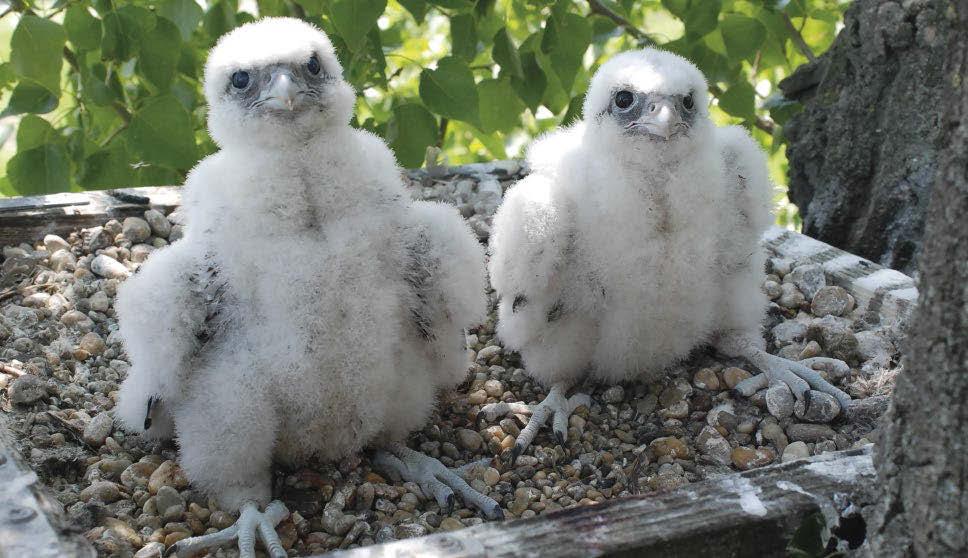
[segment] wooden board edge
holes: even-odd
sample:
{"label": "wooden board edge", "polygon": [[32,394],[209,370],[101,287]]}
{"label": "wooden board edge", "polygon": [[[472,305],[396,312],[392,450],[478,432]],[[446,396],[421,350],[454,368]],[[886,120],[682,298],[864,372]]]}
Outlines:
{"label": "wooden board edge", "polygon": [[777,227],[771,227],[763,237],[764,245],[771,256],[791,260],[795,265],[814,264],[821,266],[831,283],[842,287],[853,296],[859,308],[863,308],[867,321],[884,325],[903,325],[907,323],[917,303],[918,291],[915,280],[908,276],[799,233]]}

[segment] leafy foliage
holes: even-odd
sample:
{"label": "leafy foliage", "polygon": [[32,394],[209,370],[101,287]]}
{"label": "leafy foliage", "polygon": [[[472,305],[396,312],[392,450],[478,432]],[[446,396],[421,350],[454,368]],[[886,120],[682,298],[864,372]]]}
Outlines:
{"label": "leafy foliage", "polygon": [[287,15],[312,21],[328,33],[336,46],[348,79],[360,93],[355,124],[385,137],[404,166],[416,166],[441,156],[454,163],[520,155],[524,145],[537,134],[578,118],[585,88],[596,68],[616,52],[654,44],[689,57],[708,75],[714,96],[713,117],[720,123],[746,124],[770,153],[775,178],[785,175],[781,126],[799,107],[778,95],[773,85],[810,57],[830,46],[844,6],[839,0],[257,0],[241,10],[237,0],[211,0],[204,5],[193,0],[55,0],[51,5],[14,0],[9,17],[18,18],[10,40],[11,60],[0,64],[0,100],[4,115],[21,115],[15,152],[7,163],[1,191],[30,194],[89,188],[181,183],[190,167],[216,148],[204,129],[206,112],[200,84],[205,55],[221,34],[263,15]]}

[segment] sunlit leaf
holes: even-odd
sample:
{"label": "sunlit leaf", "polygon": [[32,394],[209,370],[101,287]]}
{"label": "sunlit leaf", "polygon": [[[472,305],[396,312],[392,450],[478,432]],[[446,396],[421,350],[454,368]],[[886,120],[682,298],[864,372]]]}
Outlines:
{"label": "sunlit leaf", "polygon": [[766,35],[766,30],[762,23],[755,19],[747,16],[736,14],[727,14],[721,23],[720,28],[727,52],[731,59],[736,60],[752,57],[760,47]]}
{"label": "sunlit leaf", "polygon": [[439,115],[476,124],[479,120],[478,106],[479,100],[472,72],[464,61],[454,57],[446,57],[439,61],[435,70],[425,69],[421,72],[419,86],[420,97],[428,108]]}
{"label": "sunlit leaf", "polygon": [[382,15],[386,7],[386,0],[334,0],[330,6],[330,15],[334,26],[349,48],[355,52],[362,48],[367,34],[376,23],[378,18]]}
{"label": "sunlit leaf", "polygon": [[394,151],[400,164],[407,167],[419,166],[424,159],[427,146],[436,144],[438,137],[438,126],[437,121],[429,111],[421,105],[414,103],[406,103],[394,107],[393,116],[387,128],[387,140]]}
{"label": "sunlit leaf", "polygon": [[204,13],[201,7],[193,0],[161,0],[156,6],[157,14],[162,16],[173,22],[178,28],[184,41],[190,40],[194,31],[202,19]]}
{"label": "sunlit leaf", "polygon": [[501,68],[501,72],[518,79],[524,79],[524,72],[519,54],[508,34],[506,28],[502,28],[494,37],[492,51],[492,58]]}
{"label": "sunlit leaf", "polygon": [[591,42],[592,34],[591,26],[585,18],[573,13],[567,13],[561,18],[552,18],[548,20],[541,43],[541,50],[547,55],[564,90],[570,91],[584,54]]}
{"label": "sunlit leaf", "polygon": [[82,4],[73,4],[67,8],[64,18],[64,26],[68,39],[76,50],[91,50],[99,48],[102,34],[101,21],[90,13],[87,7]]}
{"label": "sunlit leaf", "polygon": [[480,99],[480,114],[481,130],[487,133],[498,131],[508,131],[520,125],[520,115],[526,108],[514,92],[509,79],[489,79],[481,81],[478,85]]}
{"label": "sunlit leaf", "polygon": [[451,47],[451,51],[453,55],[469,61],[473,59],[477,51],[477,39],[474,16],[467,14],[460,14],[450,18]]}
{"label": "sunlit leaf", "polygon": [[755,118],[754,105],[754,97],[755,93],[753,88],[747,81],[741,81],[728,88],[719,99],[719,107],[723,110],[731,115],[743,118],[750,119]]}
{"label": "sunlit leaf", "polygon": [[146,32],[141,40],[140,56],[138,62],[138,69],[150,83],[160,90],[167,90],[174,77],[181,53],[180,42],[181,33],[175,23],[163,17],[158,17],[154,28]]}
{"label": "sunlit leaf", "polygon": [[66,40],[66,33],[62,26],[52,21],[27,14],[21,18],[10,40],[11,51],[10,59],[14,72],[21,78],[28,79],[35,84],[43,87],[56,96],[60,90],[60,74],[63,62],[62,49]]}
{"label": "sunlit leaf", "polygon": [[195,145],[190,115],[181,103],[172,95],[163,95],[151,99],[139,110],[134,113],[126,134],[129,146],[134,153],[145,161],[180,169],[189,169],[197,160],[197,151]]}

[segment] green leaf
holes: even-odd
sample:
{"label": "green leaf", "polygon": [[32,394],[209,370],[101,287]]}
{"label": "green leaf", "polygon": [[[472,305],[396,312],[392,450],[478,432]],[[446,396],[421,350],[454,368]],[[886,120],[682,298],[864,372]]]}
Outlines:
{"label": "green leaf", "polygon": [[38,116],[32,115],[26,115],[21,120],[17,132],[17,146],[18,152],[25,151],[47,144],[64,143],[64,138],[52,127],[48,121]]}
{"label": "green leaf", "polygon": [[477,52],[477,39],[474,16],[468,14],[462,14],[450,17],[451,49],[453,55],[464,59],[470,61],[474,58]]}
{"label": "green leaf", "polygon": [[746,81],[741,81],[734,84],[719,97],[719,107],[726,112],[731,115],[747,119],[755,119],[754,104],[754,88]]}
{"label": "green leaf", "polygon": [[334,0],[330,8],[331,20],[337,31],[352,51],[359,51],[365,43],[366,35],[386,9],[386,0]]}
{"label": "green leaf", "polygon": [[175,75],[177,66],[181,55],[181,34],[176,24],[164,17],[158,17],[155,27],[144,34],[141,40],[140,56],[138,60],[138,71],[155,87],[163,91],[168,89]]}
{"label": "green leaf", "polygon": [[0,89],[5,89],[10,84],[16,82],[16,75],[10,63],[8,62],[0,63]]}
{"label": "green leaf", "polygon": [[475,138],[483,144],[490,154],[492,158],[501,160],[508,158],[502,137],[497,133],[486,133],[476,128],[472,128]]}
{"label": "green leaf", "polygon": [[526,108],[514,92],[509,79],[486,79],[477,84],[478,91],[480,98],[480,129],[488,134],[497,131],[509,131],[521,125],[520,115]]}
{"label": "green leaf", "polygon": [[723,19],[720,25],[720,29],[729,57],[735,61],[752,57],[760,47],[766,35],[766,30],[761,22],[753,18],[737,14],[727,14]]}
{"label": "green leaf", "polygon": [[143,8],[133,5],[129,5],[107,13],[103,17],[103,25],[104,33],[101,46],[102,55],[106,59],[111,59],[123,62],[136,56],[140,45],[140,38],[153,24],[154,14]]}
{"label": "green leaf", "polygon": [[93,153],[85,159],[82,172],[77,182],[85,189],[100,189],[121,187],[133,185],[136,181],[135,174],[130,162],[128,153],[123,142],[117,141],[107,148]]}
{"label": "green leaf", "polygon": [[11,52],[10,61],[16,74],[23,79],[28,79],[38,85],[42,86],[55,96],[60,94],[60,75],[63,59],[62,49],[66,41],[66,34],[62,26],[49,20],[30,15],[26,15],[21,18],[10,40]]}
{"label": "green leaf", "polygon": [[99,63],[92,66],[89,71],[82,71],[82,97],[87,105],[91,103],[101,106],[109,106],[115,102],[123,99],[123,91],[116,72],[109,74],[105,65]]}
{"label": "green leaf", "polygon": [[437,70],[425,69],[420,73],[419,90],[420,96],[425,106],[435,113],[448,118],[465,121],[475,124],[479,122],[479,115],[478,111],[479,99],[472,72],[465,62],[455,57],[447,57],[438,61]]}
{"label": "green leaf", "polygon": [[690,3],[690,0],[662,0],[661,3],[667,10],[680,19],[684,20],[688,11]]}
{"label": "green leaf", "polygon": [[237,3],[233,0],[219,0],[210,6],[209,10],[205,14],[203,18],[203,28],[210,39],[214,41],[229,31],[235,28],[237,24],[235,15],[237,10]]}
{"label": "green leaf", "polygon": [[428,8],[427,4],[425,0],[397,0],[413,17],[417,23],[421,23],[426,15]]}
{"label": "green leaf", "polygon": [[531,52],[523,52],[520,56],[524,77],[523,79],[511,77],[511,84],[518,96],[533,113],[536,111],[542,100],[547,86],[547,78],[544,73],[538,62],[535,54]]}
{"label": "green leaf", "polygon": [[146,162],[158,164],[180,169],[189,169],[197,160],[197,153],[190,115],[181,103],[173,95],[167,94],[149,99],[141,109],[134,113],[126,133],[128,145],[136,155]]}
{"label": "green leaf", "polygon": [[12,188],[22,195],[30,195],[45,194],[66,191],[70,188],[68,154],[65,146],[60,143],[50,143],[40,145],[28,150],[18,152],[7,164],[6,169]]}
{"label": "green leaf", "polygon": [[574,83],[575,77],[582,63],[582,59],[591,42],[592,34],[591,24],[584,18],[574,13],[566,13],[560,18],[553,18],[549,19],[543,35],[541,46],[542,51],[548,55],[552,67],[559,78],[563,89],[569,91]]}
{"label": "green leaf", "polygon": [[85,4],[72,4],[66,11],[64,18],[64,25],[68,39],[77,50],[93,50],[100,47],[102,34],[101,21],[90,13]]}
{"label": "green leaf", "polygon": [[492,58],[501,68],[502,73],[518,79],[524,79],[524,71],[522,65],[521,58],[508,33],[506,28],[503,28],[494,35],[492,51]]}
{"label": "green leaf", "polygon": [[435,5],[439,7],[453,10],[466,11],[472,9],[475,5],[474,0],[428,0],[428,3]]}
{"label": "green leaf", "polygon": [[721,8],[721,4],[720,0],[692,0],[690,6],[683,19],[686,28],[686,32],[689,37],[700,37],[716,29],[718,22],[718,16]]}
{"label": "green leaf", "polygon": [[202,18],[204,13],[201,7],[193,0],[163,0],[156,5],[156,10],[158,15],[164,17],[173,22],[178,28],[184,41],[189,41]]}
{"label": "green leaf", "polygon": [[405,167],[415,167],[420,166],[424,159],[427,147],[436,144],[438,136],[438,123],[432,114],[420,104],[412,103],[406,103],[393,107],[393,116],[389,123],[387,130],[387,139],[395,153],[399,163]]}
{"label": "green leaf", "polygon": [[46,87],[26,79],[22,79],[15,87],[5,110],[0,113],[0,117],[28,113],[35,113],[40,114],[52,111],[58,104],[58,98],[51,93]]}

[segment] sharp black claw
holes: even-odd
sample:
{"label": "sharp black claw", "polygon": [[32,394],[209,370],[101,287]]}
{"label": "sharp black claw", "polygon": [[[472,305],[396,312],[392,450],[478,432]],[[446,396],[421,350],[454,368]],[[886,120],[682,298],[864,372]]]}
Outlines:
{"label": "sharp black claw", "polygon": [[730,390],[729,389],[729,394],[733,397],[739,399],[745,397],[738,389],[734,388]]}
{"label": "sharp black claw", "polygon": [[523,450],[520,446],[516,445],[512,447],[510,454],[509,465],[513,468],[518,458]]}
{"label": "sharp black claw", "polygon": [[481,425],[484,421],[485,417],[485,412],[481,411],[477,414],[476,418],[475,423],[479,430]]}
{"label": "sharp black claw", "polygon": [[804,407],[804,416],[808,413],[810,407],[811,399],[810,390],[806,390],[803,395]]}
{"label": "sharp black claw", "polygon": [[566,442],[566,438],[564,433],[555,430],[554,434],[557,441],[558,445],[564,447]]}
{"label": "sharp black claw", "polygon": [[447,495],[446,507],[446,511],[445,515],[449,516],[453,511],[456,503],[456,499],[454,494]]}
{"label": "sharp black claw", "polygon": [[177,544],[176,544],[167,548],[163,554],[164,558],[169,558],[177,553]]}
{"label": "sharp black claw", "polygon": [[493,518],[492,516],[493,521],[494,520],[498,520],[500,521],[505,519],[505,515],[503,509],[498,506],[492,511]]}

